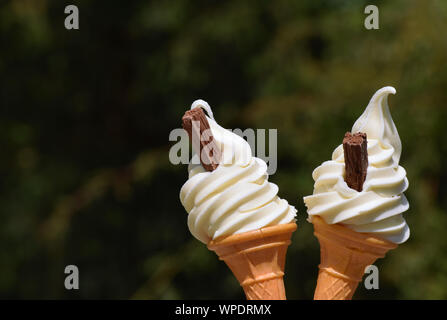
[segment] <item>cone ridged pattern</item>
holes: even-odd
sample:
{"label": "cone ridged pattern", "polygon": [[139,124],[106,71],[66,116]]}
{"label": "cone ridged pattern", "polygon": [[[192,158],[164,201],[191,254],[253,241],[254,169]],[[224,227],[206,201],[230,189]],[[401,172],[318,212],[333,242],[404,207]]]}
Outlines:
{"label": "cone ridged pattern", "polygon": [[386,252],[397,247],[394,243],[382,239],[371,233],[358,233],[344,226],[337,224],[328,225],[319,217],[312,217],[312,222],[314,226],[314,234],[318,239],[320,244],[321,260],[316,290],[315,289],[314,300],[350,300],[363,276],[365,268],[369,265],[373,264],[377,259],[385,256]]}
{"label": "cone ridged pattern", "polygon": [[263,228],[210,241],[208,248],[216,252],[220,260],[223,260],[231,270],[243,288],[246,295],[247,300],[285,300],[286,298],[283,280],[286,254],[290,242],[291,234],[297,229],[296,222]]}

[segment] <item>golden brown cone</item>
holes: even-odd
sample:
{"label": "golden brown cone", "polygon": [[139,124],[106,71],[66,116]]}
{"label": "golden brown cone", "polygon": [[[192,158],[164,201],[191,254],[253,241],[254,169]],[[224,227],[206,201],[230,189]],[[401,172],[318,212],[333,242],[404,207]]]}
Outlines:
{"label": "golden brown cone", "polygon": [[314,296],[314,300],[350,300],[352,297],[364,273],[365,268],[369,265],[373,264],[377,259],[385,256],[386,252],[397,247],[396,244],[380,238],[371,233],[360,233],[338,224],[327,225],[322,218],[315,216],[311,218],[314,226],[314,235],[319,239],[321,254],[317,284]]}
{"label": "golden brown cone", "polygon": [[246,295],[247,300],[285,300],[286,298],[283,280],[286,252],[290,242],[291,234],[297,229],[296,222],[263,228],[239,234],[218,238],[209,242],[208,247],[211,250],[216,252],[220,260],[223,260],[231,270],[243,288]]}

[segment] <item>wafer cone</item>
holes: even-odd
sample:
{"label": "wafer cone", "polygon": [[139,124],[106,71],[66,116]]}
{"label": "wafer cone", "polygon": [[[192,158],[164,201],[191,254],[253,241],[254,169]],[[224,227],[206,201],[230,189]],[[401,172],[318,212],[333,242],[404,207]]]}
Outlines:
{"label": "wafer cone", "polygon": [[286,298],[283,280],[286,254],[287,248],[290,243],[291,234],[297,229],[296,222],[263,228],[239,234],[218,238],[209,242],[208,247],[211,250],[216,252],[220,260],[223,260],[231,270],[243,288],[246,295],[247,300],[285,300]]}
{"label": "wafer cone", "polygon": [[363,276],[365,268],[369,265],[373,264],[377,259],[385,256],[386,252],[397,247],[394,243],[382,239],[371,233],[360,233],[338,224],[327,225],[322,218],[316,216],[311,218],[314,226],[314,233],[320,242],[321,259],[317,284],[314,296],[314,300],[350,300]]}

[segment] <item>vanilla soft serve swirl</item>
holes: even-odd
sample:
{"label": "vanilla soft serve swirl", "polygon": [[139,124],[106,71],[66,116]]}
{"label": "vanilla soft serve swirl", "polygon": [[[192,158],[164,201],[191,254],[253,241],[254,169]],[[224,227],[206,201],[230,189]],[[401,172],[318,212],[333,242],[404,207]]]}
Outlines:
{"label": "vanilla soft serve swirl", "polygon": [[[286,200],[277,197],[278,188],[275,184],[268,182],[267,165],[263,160],[252,156],[250,145],[241,137],[219,126],[213,118],[211,108],[204,100],[196,100],[190,108],[203,107],[211,118],[207,117],[214,138],[223,156],[218,167],[212,172],[205,171],[201,164],[189,164],[189,178],[182,187],[180,193],[180,199],[188,214],[188,226],[191,232],[196,238],[205,243],[222,236],[237,234],[258,229],[263,227],[289,223],[295,221],[296,209],[288,204]],[[195,153],[192,158],[198,163],[198,157]]]}
{"label": "vanilla soft serve swirl", "polygon": [[309,219],[316,214],[324,219],[326,223],[331,224],[340,223],[358,232],[374,233],[378,236],[398,244],[406,241],[410,233],[409,228],[401,213],[409,208],[408,202],[403,192],[409,187],[405,169],[398,165],[401,153],[401,142],[396,128],[392,119],[387,101],[388,94],[397,92],[393,87],[384,87],[375,93],[361,117],[356,121],[352,129],[352,133],[363,132],[367,134],[368,165],[366,178],[361,192],[351,189],[344,180],[345,169],[343,145],[337,146],[332,155],[332,160],[325,162],[315,169],[312,176],[315,182],[313,195],[304,197],[304,201],[308,209]]}

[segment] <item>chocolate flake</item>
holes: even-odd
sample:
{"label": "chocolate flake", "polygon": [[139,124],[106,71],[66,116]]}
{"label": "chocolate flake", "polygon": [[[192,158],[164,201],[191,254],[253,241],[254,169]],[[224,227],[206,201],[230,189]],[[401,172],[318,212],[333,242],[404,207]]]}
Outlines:
{"label": "chocolate flake", "polygon": [[352,134],[349,132],[347,132],[344,137],[343,141],[343,145],[345,164],[345,180],[349,187],[356,190],[360,192],[363,188],[363,184],[366,178],[368,164],[367,141],[367,137],[366,133],[361,133],[361,132]]}
{"label": "chocolate flake", "polygon": [[214,139],[208,121],[202,108],[194,108],[194,109],[186,111],[182,119],[182,123],[183,129],[187,131],[195,151],[200,157],[200,161],[203,167],[208,171],[213,171],[218,167],[221,157],[221,153]]}

